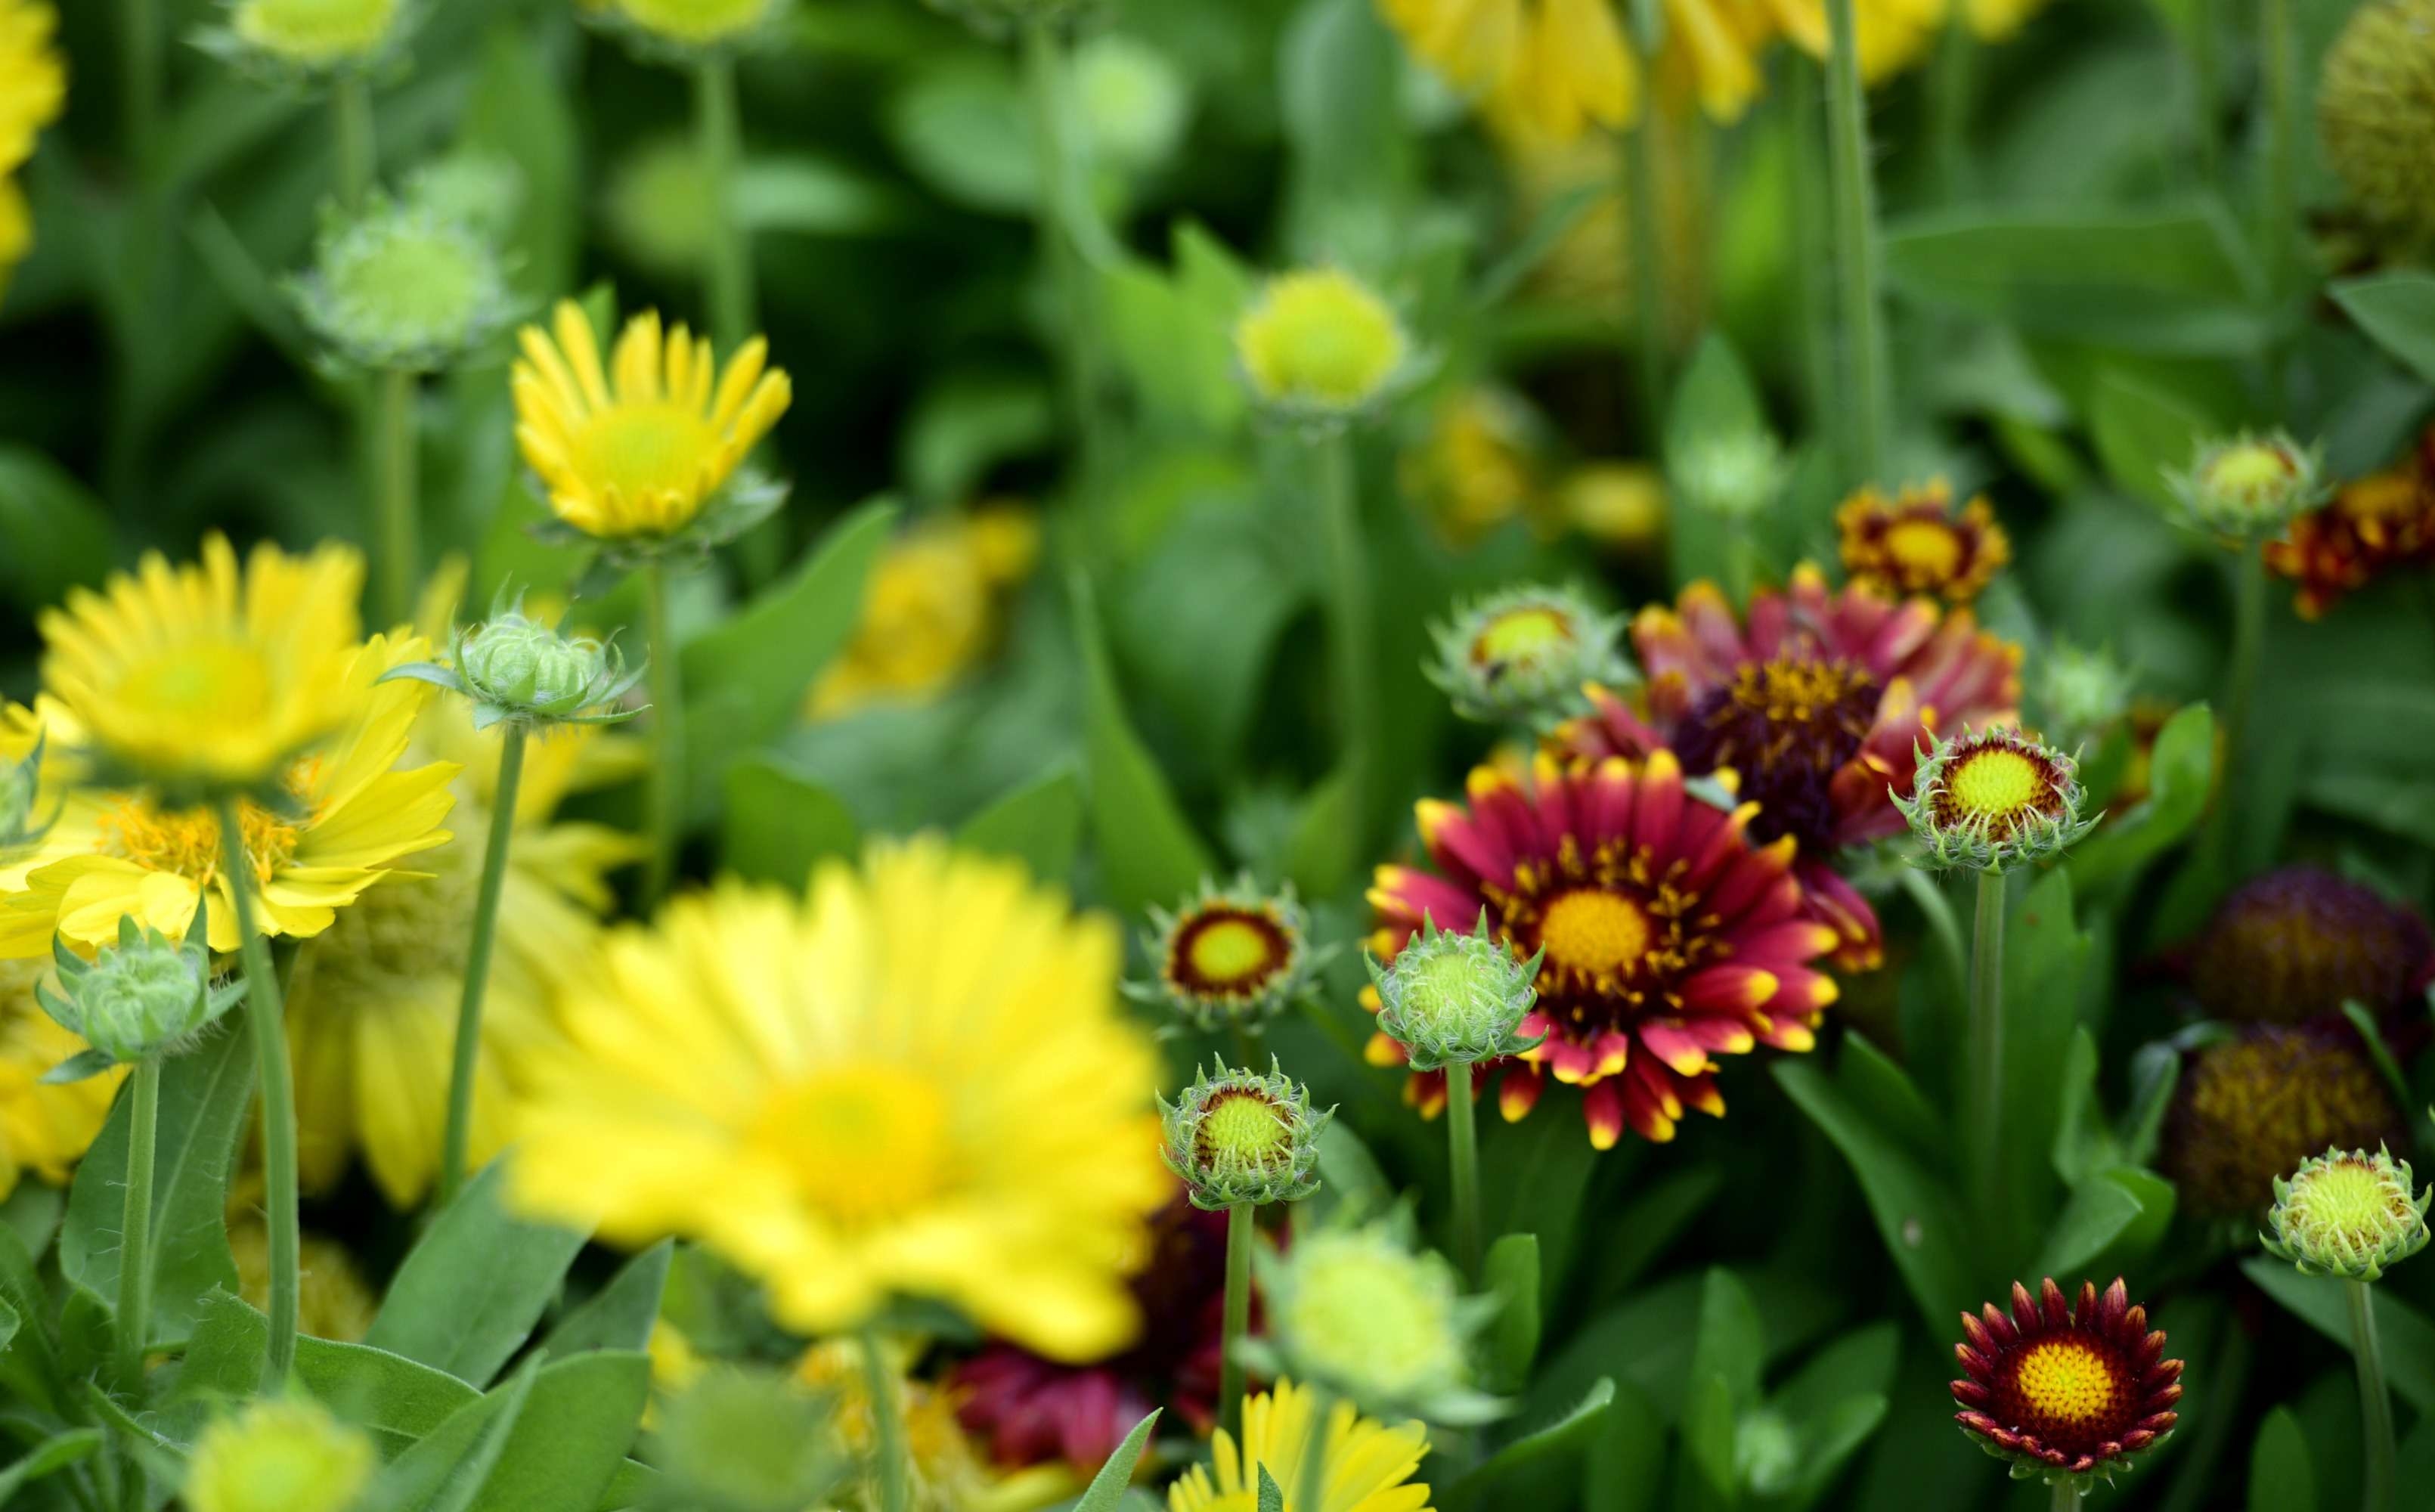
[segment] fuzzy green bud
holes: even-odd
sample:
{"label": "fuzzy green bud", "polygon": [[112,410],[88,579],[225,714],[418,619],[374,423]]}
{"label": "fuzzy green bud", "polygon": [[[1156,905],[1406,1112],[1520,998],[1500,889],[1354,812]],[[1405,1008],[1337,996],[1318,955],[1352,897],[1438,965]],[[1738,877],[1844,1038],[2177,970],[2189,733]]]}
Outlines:
{"label": "fuzzy green bud", "polygon": [[2239,541],[2275,537],[2299,514],[2323,503],[2329,493],[2320,448],[2302,448],[2282,431],[2260,437],[2246,432],[2201,442],[2189,470],[2167,477],[2184,524],[2210,535]]}
{"label": "fuzzy green bud", "polygon": [[450,367],[494,337],[517,317],[521,308],[509,288],[499,259],[482,236],[425,202],[377,203],[354,217],[332,222],[319,238],[314,266],[290,286],[304,319],[340,360],[358,369],[385,371],[428,372]]}
{"label": "fuzzy green bud", "polygon": [[1432,627],[1436,654],[1424,668],[1432,682],[1446,693],[1458,714],[1480,723],[1517,725],[1542,730],[1586,708],[1581,693],[1584,684],[1625,685],[1636,679],[1636,671],[1620,647],[1625,626],[1619,617],[1601,613],[1581,595],[1571,591],[1526,586],[1506,590],[1459,609],[1453,619]]}
{"label": "fuzzy green bud", "polygon": [[1472,934],[1442,931],[1431,919],[1384,968],[1373,958],[1365,960],[1380,1002],[1377,1027],[1406,1049],[1413,1071],[1436,1071],[1452,1061],[1469,1063],[1523,1054],[1546,1037],[1521,1038],[1519,1028],[1536,1002],[1536,978],[1544,951],[1524,962],[1490,933],[1483,909]]}
{"label": "fuzzy green bud", "polygon": [[1694,438],[1667,464],[1675,497],[1687,507],[1728,522],[1749,522],[1766,513],[1778,501],[1789,478],[1790,465],[1778,439],[1765,431],[1742,425]]}
{"label": "fuzzy green bud", "polygon": [[586,13],[588,19],[621,35],[636,56],[650,61],[681,64],[758,46],[778,33],[778,23],[791,7],[791,0],[605,0]]}
{"label": "fuzzy green bud", "polygon": [[205,941],[208,927],[201,904],[185,941],[173,940],[122,915],[116,944],[103,948],[89,964],[55,936],[53,973],[36,984],[36,999],[54,1020],[87,1041],[94,1049],[55,1071],[49,1080],[78,1080],[112,1065],[180,1051],[245,995],[242,981],[215,986]]}
{"label": "fuzzy green bud", "polygon": [[2128,714],[2136,683],[2131,672],[2104,650],[2085,650],[2064,644],[2056,644],[2042,660],[2035,694],[2048,730],[2071,739],[2082,738],[2111,729]]}
{"label": "fuzzy green bud", "polygon": [[502,722],[536,726],[613,723],[631,717],[642,711],[615,706],[642,679],[645,667],[629,668],[613,645],[589,637],[572,636],[524,615],[520,607],[496,610],[483,625],[455,632],[450,666],[415,662],[392,669],[382,679],[405,678],[430,682],[466,696],[474,705],[473,723],[477,730]]}
{"label": "fuzzy green bud", "polygon": [[416,20],[413,0],[225,0],[221,21],[197,34],[198,44],[248,74],[271,81],[297,81],[377,68],[402,43]]}
{"label": "fuzzy green bud", "polygon": [[369,1437],[311,1400],[255,1400],[209,1427],[197,1443],[188,1463],[182,1498],[193,1512],[348,1512],[370,1482],[379,1458]]}
{"label": "fuzzy green bud", "polygon": [[1401,387],[1410,369],[1411,347],[1393,307],[1358,279],[1337,267],[1287,272],[1269,281],[1235,325],[1235,343],[1239,366],[1256,400],[1275,417],[1317,429],[1332,429],[1384,402]]}
{"label": "fuzzy green bud", "polygon": [[2334,1149],[2302,1163],[2290,1177],[2274,1180],[2275,1199],[2268,1216],[2272,1234],[2259,1236],[2268,1251],[2295,1264],[2303,1273],[2373,1282],[2392,1266],[2418,1253],[2429,1241],[2428,1212],[2435,1187],[2417,1193],[2410,1166],[2380,1147],[2375,1154]]}
{"label": "fuzzy green bud", "polygon": [[1150,172],[1169,160],[1182,141],[1190,117],[1191,98],[1188,81],[1165,55],[1141,42],[1119,35],[1101,35],[1081,43],[1073,55],[1073,78],[1096,158],[1131,173]]}
{"label": "fuzzy green bud", "polygon": [[1921,848],[1920,864],[1933,870],[1966,869],[1994,873],[2054,857],[2095,827],[2098,816],[2081,817],[2082,798],[2073,759],[2009,729],[1997,728],[1938,741],[1932,751],[1922,753],[1910,796],[1892,796]]}
{"label": "fuzzy green bud", "polygon": [[1154,906],[1148,911],[1152,928],[1142,943],[1159,969],[1156,982],[1125,984],[1126,994],[1139,1002],[1166,1007],[1192,1026],[1209,1032],[1236,1026],[1253,1032],[1310,992],[1317,971],[1328,954],[1308,944],[1308,919],[1288,884],[1273,893],[1262,891],[1247,875],[1222,890],[1205,878],[1198,894],[1171,913]]}
{"label": "fuzzy green bud", "polygon": [[1215,1074],[1201,1073],[1172,1105],[1161,1099],[1164,1160],[1187,1187],[1192,1203],[1207,1211],[1221,1211],[1241,1205],[1299,1201],[1319,1190],[1317,1141],[1335,1110],[1312,1111],[1306,1091],[1285,1077],[1273,1059],[1269,1074],[1230,1070],[1219,1059]]}

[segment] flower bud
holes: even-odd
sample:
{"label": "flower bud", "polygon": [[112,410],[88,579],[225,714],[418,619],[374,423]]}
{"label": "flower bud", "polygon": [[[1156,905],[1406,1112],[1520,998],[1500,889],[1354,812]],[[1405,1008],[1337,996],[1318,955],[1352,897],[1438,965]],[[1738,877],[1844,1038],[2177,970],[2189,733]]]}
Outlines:
{"label": "flower bud", "polygon": [[593,20],[624,34],[637,55],[653,60],[680,62],[755,44],[768,35],[791,0],[605,0],[591,14]]}
{"label": "flower bud", "polygon": [[37,984],[37,999],[55,1021],[86,1040],[107,1062],[80,1057],[67,1064],[79,1077],[105,1070],[107,1063],[134,1062],[156,1055],[176,1053],[244,996],[242,981],[214,987],[208,961],[204,905],[199,904],[194,927],[184,942],[174,941],[123,915],[116,944],[104,948],[89,964],[55,937],[53,975]]}
{"label": "flower bud", "polygon": [[255,1400],[209,1427],[196,1445],[187,1466],[183,1498],[193,1512],[347,1512],[367,1486],[378,1462],[369,1436],[340,1421],[315,1401],[298,1400]]}
{"label": "flower bud", "polygon": [[2375,1155],[2334,1149],[2303,1162],[2290,1177],[2274,1181],[2275,1201],[2268,1215],[2272,1233],[2259,1236],[2269,1252],[2296,1265],[2304,1274],[2374,1282],[2387,1269],[2423,1250],[2429,1239],[2427,1216],[2435,1187],[2417,1193],[2410,1166],[2380,1147]]}
{"label": "flower bud", "polygon": [[2340,179],[2369,223],[2406,244],[2423,244],[2435,231],[2435,0],[2371,0],[2357,7],[2324,57],[2317,99],[2319,135],[2325,163]]}
{"label": "flower bud", "polygon": [[2215,536],[2241,541],[2276,536],[2299,514],[2323,503],[2328,495],[2320,447],[2304,449],[2281,431],[2261,437],[2245,433],[2202,442],[2190,470],[2167,478],[2186,525]]}
{"label": "flower bud", "polygon": [[1166,163],[1180,145],[1189,120],[1191,102],[1189,83],[1166,55],[1139,41],[1118,35],[1103,35],[1087,40],[1075,50],[1072,75],[1096,159],[1134,174],[1151,171]]}
{"label": "flower bud", "polygon": [[485,623],[454,634],[450,667],[422,662],[399,666],[384,676],[427,681],[466,696],[474,705],[473,724],[477,730],[502,722],[532,726],[613,723],[642,712],[614,706],[644,676],[644,667],[628,668],[613,645],[589,637],[570,636],[522,614],[520,606],[494,611]]}
{"label": "flower bud", "polygon": [[495,253],[479,234],[426,203],[380,204],[323,231],[313,266],[290,287],[306,322],[342,361],[362,369],[425,373],[448,368],[495,336],[517,316],[517,306]]}
{"label": "flower bud", "polygon": [[1918,765],[1910,796],[1892,795],[1922,849],[1920,864],[1934,869],[1968,869],[1995,872],[2053,857],[2096,826],[2097,818],[2081,818],[2081,795],[2073,760],[2010,729],[1998,728],[1939,741]]}
{"label": "flower bud", "polygon": [[1642,463],[1593,462],[1576,469],[1563,479],[1557,490],[1562,515],[1573,527],[1598,543],[1619,554],[1636,554],[1658,546],[1667,531],[1668,503],[1665,480],[1657,471]]}
{"label": "flower bud", "polygon": [[1288,884],[1274,894],[1262,893],[1247,875],[1223,891],[1204,880],[1199,894],[1172,914],[1153,906],[1149,913],[1154,931],[1143,940],[1160,969],[1157,982],[1125,985],[1126,993],[1136,1001],[1164,1005],[1199,1029],[1212,1031],[1236,1026],[1254,1031],[1308,993],[1323,954],[1309,948],[1307,918]]}
{"label": "flower bud", "polygon": [[1455,1061],[1469,1063],[1524,1054],[1545,1038],[1521,1039],[1518,1028],[1536,1002],[1536,979],[1544,950],[1527,961],[1517,960],[1509,946],[1490,934],[1484,908],[1472,934],[1441,931],[1432,919],[1383,968],[1373,957],[1365,960],[1380,1002],[1377,1027],[1406,1049],[1412,1070],[1428,1073]]}
{"label": "flower bud", "polygon": [[1707,433],[1694,438],[1667,462],[1675,496],[1686,507],[1727,522],[1745,523],[1756,519],[1774,506],[1789,478],[1790,466],[1777,438],[1763,430],[1745,426]]}
{"label": "flower bud", "polygon": [[2128,715],[2134,691],[2133,675],[2106,650],[2088,650],[2058,642],[2041,661],[2036,696],[2047,730],[2068,739],[2083,739],[2110,730]]}
{"label": "flower bud", "polygon": [[1309,423],[1340,422],[1383,399],[1410,358],[1409,345],[1395,313],[1381,297],[1349,273],[1333,267],[1288,272],[1272,279],[1235,325],[1235,343],[1241,367],[1256,398],[1277,414]]}
{"label": "flower bud", "polygon": [[224,25],[204,31],[200,43],[238,66],[274,78],[367,69],[378,63],[406,30],[408,0],[229,0]]}
{"label": "flower bud", "polygon": [[1319,1189],[1317,1139],[1333,1116],[1333,1108],[1313,1113],[1305,1091],[1284,1076],[1273,1060],[1269,1074],[1230,1070],[1219,1059],[1214,1075],[1203,1072],[1171,1106],[1161,1099],[1165,1163],[1187,1185],[1193,1205],[1212,1211],[1247,1204],[1300,1201]]}
{"label": "flower bud", "polygon": [[1433,683],[1446,693],[1457,713],[1477,722],[1545,729],[1587,709],[1580,691],[1585,684],[1618,685],[1634,681],[1637,674],[1620,647],[1624,627],[1620,618],[1599,612],[1581,594],[1566,590],[1519,586],[1460,608],[1451,620],[1432,627],[1436,655],[1424,668]]}

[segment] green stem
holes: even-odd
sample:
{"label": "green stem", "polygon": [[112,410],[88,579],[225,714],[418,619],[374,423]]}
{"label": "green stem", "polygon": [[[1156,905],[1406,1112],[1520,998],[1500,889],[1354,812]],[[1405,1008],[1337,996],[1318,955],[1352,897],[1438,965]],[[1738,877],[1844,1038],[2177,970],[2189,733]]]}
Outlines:
{"label": "green stem", "polygon": [[2223,765],[2206,824],[2193,857],[2202,875],[2227,876],[2236,860],[2231,853],[2238,785],[2244,774],[2242,758],[2265,640],[2269,581],[2260,546],[2245,543],[2236,571],[2233,634],[2222,697]]}
{"label": "green stem", "polygon": [[1054,22],[1043,16],[1027,22],[1022,38],[1023,71],[1038,158],[1037,238],[1057,287],[1063,340],[1061,354],[1068,417],[1080,449],[1080,474],[1086,497],[1095,498],[1108,455],[1108,439],[1100,398],[1103,388],[1098,323],[1079,221],[1083,209],[1075,145],[1069,130],[1063,49]]}
{"label": "green stem", "polygon": [[1797,261],[1793,281],[1808,416],[1813,428],[1824,430],[1831,416],[1839,426],[1844,410],[1837,396],[1833,315],[1831,215],[1823,191],[1825,159],[1819,134],[1824,115],[1818,71],[1787,50],[1788,77],[1786,120],[1788,139],[1790,217]]}
{"label": "green stem", "polygon": [[378,517],[380,607],[384,626],[403,623],[412,616],[419,575],[419,491],[418,379],[413,372],[398,369],[380,374],[377,400]]}
{"label": "green stem", "polygon": [[1891,425],[1883,308],[1876,258],[1874,188],[1870,164],[1865,96],[1856,43],[1856,0],[1828,0],[1833,49],[1828,62],[1831,174],[1845,397],[1851,411],[1851,432],[1847,460],[1852,486],[1881,481]]}
{"label": "green stem", "polygon": [[705,292],[715,341],[722,353],[732,353],[750,338],[756,322],[755,271],[749,232],[741,222],[736,201],[736,174],[741,153],[741,127],[734,62],[728,55],[713,55],[699,62],[694,75],[698,151],[717,213],[710,217]]}
{"label": "green stem", "polygon": [[343,71],[331,82],[338,163],[337,183],[341,203],[350,209],[359,207],[370,194],[377,175],[377,150],[370,79],[361,71]]}
{"label": "green stem", "polygon": [[300,1298],[297,1131],[293,1077],[286,1040],[281,988],[267,936],[257,931],[252,889],[258,885],[244,847],[236,799],[223,796],[215,808],[221,837],[222,864],[233,896],[247,991],[247,1015],[256,1051],[266,1221],[268,1242],[268,1342],[263,1379],[263,1392],[273,1396],[285,1392],[296,1350]]}
{"label": "green stem", "polygon": [[2196,165],[2202,185],[2212,184],[2218,172],[2222,66],[2215,0],[2188,0],[2188,29],[2185,42],[2189,80]]}
{"label": "green stem", "polygon": [[137,1410],[142,1408],[151,1287],[150,1233],[162,1061],[157,1051],[136,1061],[128,1083],[130,1107],[126,1184],[124,1193],[116,1334],[118,1384]]}
{"label": "green stem", "polygon": [[656,559],[643,571],[646,598],[652,765],[649,810],[651,850],[642,901],[647,912],[665,896],[674,876],[682,829],[686,780],[681,658],[671,628],[667,567]]}
{"label": "green stem", "polygon": [[2005,1081],[2002,985],[2007,878],[2000,871],[1984,871],[1978,879],[1971,961],[1969,1039],[1971,1165],[1980,1204],[1993,1204],[2000,1188],[1998,1153],[2001,1147]]}
{"label": "green stem", "polygon": [[163,90],[163,62],[160,0],[124,0],[122,21],[123,98],[125,147],[138,180],[147,180],[153,169],[159,108]]}
{"label": "green stem", "polygon": [[[1667,357],[1658,183],[1661,169],[1654,90],[1645,90],[1640,121],[1626,134],[1624,173],[1629,226],[1628,258],[1632,304],[1632,327],[1630,335],[1636,359],[1635,379],[1647,443],[1653,449],[1664,433],[1667,392]],[[1635,36],[1644,81],[1658,77],[1651,48]]]}
{"label": "green stem", "polygon": [[2347,1286],[2364,1433],[2365,1465],[2363,1512],[2392,1512],[2396,1483],[2396,1451],[2394,1423],[2384,1371],[2371,1283],[2352,1280]]}
{"label": "green stem", "polygon": [[1240,1443],[1246,1375],[1237,1349],[1248,1329],[1252,1285],[1252,1260],[1256,1229],[1256,1204],[1239,1203],[1228,1208],[1227,1238],[1218,1395],[1219,1421]]}
{"label": "green stem", "polygon": [[1367,832],[1378,718],[1372,595],[1360,524],[1356,470],[1349,434],[1339,432],[1314,443],[1332,589],[1328,608],[1335,699],[1341,717],[1341,760],[1348,788],[1345,812],[1353,816],[1356,848]]}
{"label": "green stem", "polygon": [[456,1196],[468,1171],[471,1120],[478,1069],[483,1005],[492,957],[501,892],[508,868],[527,732],[522,721],[505,723],[483,869],[479,885],[457,1024],[448,1111],[438,1187],[442,1207]]}
{"label": "green stem", "polygon": [[2050,1512],[2077,1512],[2082,1503],[2084,1492],[2077,1483],[2066,1480],[2055,1484],[2051,1489]]}
{"label": "green stem", "polygon": [[910,1505],[908,1448],[898,1394],[900,1385],[875,1331],[865,1330],[862,1339],[867,1391],[870,1397],[874,1431],[874,1454],[882,1512],[908,1512]]}
{"label": "green stem", "polygon": [[1471,1284],[1479,1284],[1482,1246],[1477,1143],[1473,1092],[1474,1068],[1469,1061],[1450,1060],[1445,1066],[1454,1235],[1457,1261]]}
{"label": "green stem", "polygon": [[2290,254],[2299,222],[2300,88],[2289,0],[2261,0],[2259,43],[2267,115],[2260,238],[2271,290],[2279,294],[2287,285],[2294,262]]}
{"label": "green stem", "polygon": [[1929,82],[1936,169],[1942,194],[1947,201],[1958,201],[1967,195],[1972,175],[1969,135],[1974,108],[1978,43],[1966,17],[1956,15],[1947,20]]}

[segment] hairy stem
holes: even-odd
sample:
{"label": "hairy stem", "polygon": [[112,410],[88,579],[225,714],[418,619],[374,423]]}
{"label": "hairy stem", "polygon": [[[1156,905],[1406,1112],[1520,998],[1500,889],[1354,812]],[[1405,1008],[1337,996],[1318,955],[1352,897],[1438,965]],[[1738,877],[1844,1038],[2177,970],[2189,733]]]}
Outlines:
{"label": "hairy stem", "polygon": [[1971,961],[1969,1037],[1971,1163],[1980,1203],[1992,1205],[2000,1187],[1999,1152],[2001,1146],[2005,1080],[2002,984],[2007,881],[2001,871],[1981,872],[1978,879]]}
{"label": "hairy stem", "polygon": [[2396,1447],[2393,1417],[2384,1371],[2371,1282],[2353,1280],[2346,1282],[2363,1425],[2365,1453],[2363,1512],[2392,1512],[2396,1482]]}
{"label": "hairy stem", "polygon": [[1371,588],[1361,532],[1356,467],[1349,435],[1339,432],[1314,444],[1330,575],[1329,626],[1335,698],[1340,717],[1341,761],[1348,786],[1345,811],[1354,817],[1356,846],[1367,833],[1378,726]]}
{"label": "hairy stem", "polygon": [[268,1253],[268,1344],[261,1389],[268,1396],[284,1393],[295,1356],[300,1299],[297,1129],[293,1076],[285,1027],[282,988],[267,937],[258,932],[252,891],[259,885],[244,845],[236,799],[223,796],[216,804],[224,868],[233,895],[247,991],[247,1016],[256,1053],[266,1223]]}
{"label": "hairy stem", "polygon": [[137,1060],[127,1084],[130,1109],[116,1320],[117,1376],[120,1388],[138,1411],[144,1406],[143,1383],[151,1295],[150,1226],[155,1168],[162,1057],[157,1051]]}
{"label": "hairy stem", "polygon": [[1877,262],[1874,196],[1870,162],[1865,96],[1856,43],[1856,0],[1827,0],[1833,48],[1828,61],[1831,177],[1845,398],[1850,406],[1849,482],[1857,485],[1881,481],[1891,425],[1883,303]]}
{"label": "hairy stem", "polygon": [[653,767],[649,803],[650,854],[642,901],[647,911],[665,896],[674,876],[685,806],[685,759],[681,663],[670,621],[668,569],[656,560],[644,571],[649,662],[648,678],[652,702],[650,723]]}
{"label": "hairy stem", "polygon": [[378,378],[377,426],[378,488],[375,491],[379,545],[379,607],[384,626],[401,623],[412,615],[419,576],[420,500],[417,411],[418,381],[414,373],[403,369],[387,371]]}
{"label": "hairy stem", "polygon": [[377,148],[370,79],[358,70],[340,73],[331,83],[337,163],[337,187],[341,203],[350,210],[361,207],[371,192],[377,175]]}
{"label": "hairy stem", "polygon": [[1246,1370],[1238,1358],[1238,1346],[1248,1331],[1252,1284],[1252,1259],[1256,1231],[1256,1204],[1239,1203],[1228,1208],[1227,1237],[1218,1398],[1219,1422],[1241,1442],[1243,1401]]}
{"label": "hairy stem", "polygon": [[709,223],[705,293],[715,342],[723,354],[731,354],[750,338],[757,319],[755,273],[749,232],[740,218],[734,191],[742,133],[734,59],[717,54],[698,63],[695,72],[697,149],[716,211]]}
{"label": "hairy stem", "polygon": [[472,1114],[480,1056],[482,1012],[494,945],[501,893],[508,867],[527,734],[524,722],[512,719],[505,724],[491,820],[460,997],[439,1187],[442,1206],[455,1197],[467,1175]]}
{"label": "hairy stem", "polygon": [[1465,1277],[1476,1286],[1479,1280],[1482,1246],[1477,1143],[1473,1091],[1474,1068],[1471,1062],[1456,1060],[1446,1063],[1447,1125],[1450,1145],[1453,1219],[1456,1258]]}

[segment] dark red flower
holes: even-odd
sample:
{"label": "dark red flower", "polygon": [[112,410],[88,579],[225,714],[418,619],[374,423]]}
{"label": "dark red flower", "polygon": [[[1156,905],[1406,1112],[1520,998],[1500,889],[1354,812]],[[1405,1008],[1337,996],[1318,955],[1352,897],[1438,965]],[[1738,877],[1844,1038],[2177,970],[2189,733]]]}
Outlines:
{"label": "dark red flower", "polygon": [[2295,865],[2255,877],[2226,896],[2202,936],[2182,954],[2193,990],[2211,1017],[2237,1022],[2294,1024],[2340,1011],[2345,1002],[2357,1002],[2381,1016],[2424,990],[2435,971],[2435,946],[2425,919],[2365,885],[2312,867]]}
{"label": "dark red flower", "polygon": [[2167,1335],[2150,1330],[2145,1307],[2129,1304],[2125,1284],[2118,1277],[2102,1296],[2085,1281],[2075,1309],[2051,1279],[2046,1280],[2036,1299],[2016,1281],[2010,1316],[1990,1303],[1979,1317],[1962,1314],[1965,1341],[1955,1347],[1965,1378],[1950,1383],[1959,1424],[1991,1452],[2055,1477],[2106,1475],[2124,1468],[2128,1457],[2159,1443],[2176,1424],[2183,1362],[2163,1358]]}

